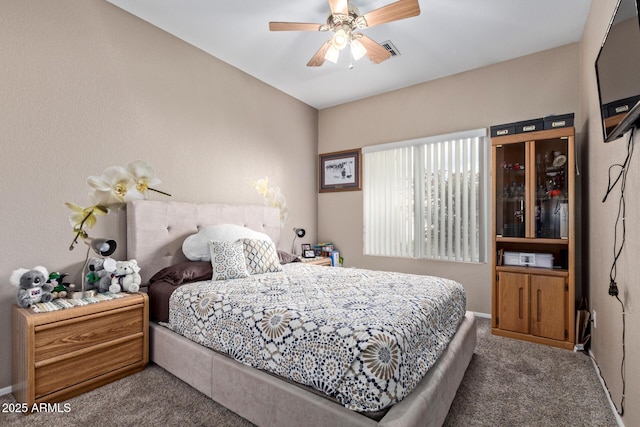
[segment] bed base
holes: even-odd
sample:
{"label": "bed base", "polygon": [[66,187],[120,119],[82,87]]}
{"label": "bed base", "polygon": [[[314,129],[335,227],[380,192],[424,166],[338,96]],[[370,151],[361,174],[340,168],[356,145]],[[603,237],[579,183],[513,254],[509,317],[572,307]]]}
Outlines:
{"label": "bed base", "polygon": [[209,397],[258,426],[275,427],[308,425],[313,426],[441,426],[444,421],[476,347],[476,325],[473,313],[467,312],[456,334],[444,353],[417,386],[405,399],[393,406],[379,422],[373,420],[305,389],[261,371],[242,364],[185,338],[158,324],[150,323],[150,360]]}
{"label": "bed base", "polygon": [[[441,357],[412,392],[389,410],[379,422],[345,408],[306,389],[245,365],[190,341],[162,326],[150,322],[150,360],[224,406],[257,425],[282,427],[307,425],[312,426],[440,426],[444,421],[475,349],[476,343],[475,317],[468,311],[455,336]],[[280,241],[281,228],[278,208],[266,206],[138,200],[127,204],[127,257],[136,259],[142,268],[141,273],[143,284],[160,269],[186,260],[181,250],[183,240],[204,226],[227,223],[242,225],[269,235],[276,243]]]}

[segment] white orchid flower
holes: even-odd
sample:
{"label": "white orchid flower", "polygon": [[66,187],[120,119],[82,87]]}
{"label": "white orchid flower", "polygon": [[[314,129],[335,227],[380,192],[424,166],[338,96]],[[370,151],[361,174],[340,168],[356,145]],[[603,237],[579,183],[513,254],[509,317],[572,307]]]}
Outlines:
{"label": "white orchid flower", "polygon": [[72,251],[79,238],[86,238],[87,234],[83,227],[92,228],[97,221],[96,215],[105,215],[108,213],[108,209],[101,205],[96,205],[85,208],[71,202],[67,202],[64,204],[72,210],[72,212],[69,216],[69,220],[74,229],[75,237],[71,244],[69,249]]}
{"label": "white orchid flower", "polygon": [[108,207],[121,207],[125,205],[127,201],[144,198],[142,194],[136,190],[134,177],[126,168],[118,166],[112,166],[104,170],[101,176],[91,176],[87,178],[87,183],[94,191],[91,197],[95,203]]}
{"label": "white orchid flower", "polygon": [[142,160],[138,160],[127,165],[127,170],[132,176],[135,182],[135,187],[138,192],[145,195],[148,190],[158,191],[150,187],[161,183],[161,181],[156,177],[152,168],[148,163]]}
{"label": "white orchid flower", "polygon": [[256,191],[260,194],[266,199],[268,196],[268,177],[263,177],[265,178],[261,178],[256,181],[252,183],[252,185]]}
{"label": "white orchid flower", "polygon": [[252,185],[257,192],[263,196],[265,205],[275,207],[280,210],[280,217],[281,227],[284,226],[288,218],[288,210],[285,196],[281,191],[279,187],[268,187],[268,177],[265,177],[253,182]]}
{"label": "white orchid flower", "polygon": [[286,204],[286,200],[279,187],[268,188],[268,193],[266,198],[269,205],[280,208],[284,201],[285,206]]}
{"label": "white orchid flower", "polygon": [[98,205],[91,206],[84,208],[74,203],[66,202],[65,205],[73,211],[69,215],[69,220],[74,229],[79,229],[85,227],[92,228],[97,221],[96,215],[105,215],[109,212],[104,206]]}
{"label": "white orchid flower", "polygon": [[279,187],[276,187],[274,192],[273,199],[271,205],[280,209],[280,218],[281,226],[284,226],[288,218],[288,211],[286,199],[284,195],[280,190]]}
{"label": "white orchid flower", "polygon": [[89,196],[94,205],[85,208],[70,202],[64,203],[73,211],[69,216],[69,220],[74,229],[75,237],[69,249],[73,249],[79,238],[87,238],[87,233],[84,228],[91,228],[97,221],[96,215],[105,215],[109,213],[109,209],[117,207],[125,208],[127,201],[146,198],[147,191],[154,191],[169,196],[169,194],[150,187],[159,184],[160,180],[156,178],[152,167],[144,161],[138,160],[131,163],[126,167],[113,166],[104,170],[100,176],[89,176],[86,181],[91,189]]}
{"label": "white orchid flower", "polygon": [[280,212],[280,219],[281,227],[283,227],[287,221],[288,220],[288,216],[289,214],[288,209],[286,206],[286,200],[284,200],[280,202],[280,208],[279,206]]}

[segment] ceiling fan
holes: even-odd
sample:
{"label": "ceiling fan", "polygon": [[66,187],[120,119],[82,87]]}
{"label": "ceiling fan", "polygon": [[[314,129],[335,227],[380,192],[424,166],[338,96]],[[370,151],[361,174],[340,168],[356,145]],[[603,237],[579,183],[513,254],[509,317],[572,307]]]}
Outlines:
{"label": "ceiling fan", "polygon": [[325,24],[302,23],[292,22],[269,22],[270,31],[334,31],[332,38],[325,42],[307,64],[307,66],[321,66],[325,60],[336,63],[340,52],[349,44],[353,58],[357,60],[366,55],[373,62],[377,64],[389,58],[392,54],[386,49],[370,38],[358,31],[367,28],[390,22],[420,15],[419,0],[400,0],[361,15],[356,7],[347,0],[328,0],[331,12]]}

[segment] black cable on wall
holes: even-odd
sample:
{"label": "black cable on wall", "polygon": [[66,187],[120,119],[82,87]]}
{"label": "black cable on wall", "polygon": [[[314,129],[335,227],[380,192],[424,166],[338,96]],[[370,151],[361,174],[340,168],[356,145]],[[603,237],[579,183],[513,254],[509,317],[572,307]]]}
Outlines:
{"label": "black cable on wall", "polygon": [[[614,164],[610,166],[609,173],[607,190],[602,202],[606,202],[608,196],[618,183],[620,183],[620,195],[618,203],[618,209],[614,231],[613,260],[610,272],[610,277],[608,293],[617,299],[621,306],[622,318],[622,358],[620,371],[622,380],[622,393],[619,407],[614,403],[617,413],[622,417],[624,413],[625,393],[626,389],[625,370],[625,342],[626,328],[625,317],[626,313],[623,301],[620,299],[618,285],[616,280],[617,276],[617,264],[626,242],[626,204],[625,193],[627,180],[627,176],[634,149],[634,143],[635,127],[631,130],[627,144],[627,154],[623,164]],[[613,403],[611,392],[603,377],[599,367],[596,362],[599,374]],[[611,173],[614,168],[619,168],[618,174],[612,184]],[[618,243],[619,238],[618,234],[621,227],[620,243]]]}

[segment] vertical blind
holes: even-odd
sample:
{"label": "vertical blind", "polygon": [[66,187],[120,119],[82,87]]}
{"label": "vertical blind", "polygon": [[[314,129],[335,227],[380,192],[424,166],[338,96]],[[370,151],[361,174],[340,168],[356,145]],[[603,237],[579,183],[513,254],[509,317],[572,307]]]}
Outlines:
{"label": "vertical blind", "polygon": [[484,176],[486,129],[471,131],[368,147],[363,147],[365,254],[374,255],[423,258],[468,262],[477,262],[484,259],[483,243],[484,239],[483,214],[483,197],[486,180]]}

